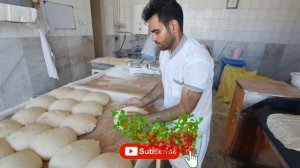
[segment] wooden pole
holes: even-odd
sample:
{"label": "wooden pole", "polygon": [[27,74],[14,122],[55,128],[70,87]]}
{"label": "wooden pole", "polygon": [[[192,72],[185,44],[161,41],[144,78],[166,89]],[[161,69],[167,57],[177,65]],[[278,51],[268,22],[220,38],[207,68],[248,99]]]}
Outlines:
{"label": "wooden pole", "polygon": [[156,168],[161,168],[161,161],[162,160],[158,159],[156,161]]}

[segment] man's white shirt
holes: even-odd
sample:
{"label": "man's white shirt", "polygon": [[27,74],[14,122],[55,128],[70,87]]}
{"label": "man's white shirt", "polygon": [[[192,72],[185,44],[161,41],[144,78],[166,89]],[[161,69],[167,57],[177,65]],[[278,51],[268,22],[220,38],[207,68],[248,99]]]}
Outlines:
{"label": "man's white shirt", "polygon": [[[197,150],[199,156],[198,161],[198,165],[201,165],[208,145],[210,128],[210,124],[212,113],[212,96],[213,74],[213,70],[214,64],[212,59],[210,55],[206,49],[194,39],[183,36],[177,48],[171,53],[168,50],[160,52],[160,70],[162,74],[162,80],[164,91],[164,103],[165,109],[179,104],[183,87],[190,89],[192,91],[202,93],[201,97],[193,112],[192,113],[197,117],[203,117],[203,120],[199,126],[198,133],[201,133],[204,137],[197,142]],[[174,160],[170,160],[173,167],[188,167],[186,163],[183,158]]]}

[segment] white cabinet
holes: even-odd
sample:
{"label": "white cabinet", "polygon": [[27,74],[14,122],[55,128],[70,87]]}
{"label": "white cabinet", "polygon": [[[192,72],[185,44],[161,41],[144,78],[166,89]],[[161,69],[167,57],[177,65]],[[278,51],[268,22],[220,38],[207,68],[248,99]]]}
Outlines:
{"label": "white cabinet", "polygon": [[37,10],[34,8],[25,7],[14,5],[0,3],[0,21],[20,22],[28,22],[35,23],[37,18]]}

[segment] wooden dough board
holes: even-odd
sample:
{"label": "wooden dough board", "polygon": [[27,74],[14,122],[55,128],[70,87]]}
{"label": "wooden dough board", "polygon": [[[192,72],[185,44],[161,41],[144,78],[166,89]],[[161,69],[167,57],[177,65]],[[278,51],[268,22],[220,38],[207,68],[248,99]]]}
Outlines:
{"label": "wooden dough board", "polygon": [[[160,76],[142,75],[138,75],[132,78],[128,79],[113,78],[104,75],[97,78],[89,81],[83,84],[77,84],[81,88],[101,90],[105,90],[133,95],[138,95],[142,96],[149,92],[159,81],[161,77]],[[132,143],[128,138],[124,137],[117,131],[113,130],[113,118],[111,112],[112,109],[119,109],[119,102],[112,102],[105,106],[103,110],[103,114],[97,118],[97,123],[96,127],[92,132],[78,137],[78,140],[83,139],[94,139],[99,140],[100,144],[100,149],[101,149],[100,153],[111,152],[118,152],[120,146],[125,143]],[[156,110],[153,104],[145,108],[146,111],[152,112]],[[48,168],[49,161],[44,161],[43,168]]]}
{"label": "wooden dough board", "polygon": [[91,62],[96,63],[110,65],[127,65],[128,61],[132,60],[127,58],[123,58],[107,57],[100,57],[102,58],[97,58],[91,61]]}
{"label": "wooden dough board", "polygon": [[281,81],[265,80],[256,80],[245,78],[239,78],[237,81],[244,89],[250,92],[253,92],[266,95],[269,96],[273,96],[291,98],[300,98],[300,90],[287,84],[287,83]]}
{"label": "wooden dough board", "polygon": [[161,78],[160,76],[142,75],[137,75],[131,78],[125,79],[109,77],[110,76],[103,75],[84,84],[79,84],[78,86],[82,87],[80,88],[95,89],[113,91],[115,92],[132,94],[142,96],[149,92],[159,81]]}

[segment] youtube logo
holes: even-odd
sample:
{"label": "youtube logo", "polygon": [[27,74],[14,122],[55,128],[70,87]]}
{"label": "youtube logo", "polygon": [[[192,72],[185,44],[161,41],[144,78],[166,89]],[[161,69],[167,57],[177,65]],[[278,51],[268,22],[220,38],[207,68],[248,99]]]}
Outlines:
{"label": "youtube logo", "polygon": [[138,148],[136,147],[125,147],[125,155],[128,156],[137,156],[138,154]]}
{"label": "youtube logo", "polygon": [[119,150],[120,156],[126,159],[174,159],[178,158],[180,154],[179,149],[177,146],[175,146],[171,149],[166,150],[165,148],[158,148],[154,146],[152,145],[154,144],[134,144],[132,143],[128,144],[124,144],[120,146]]}

